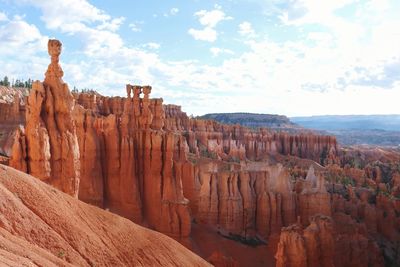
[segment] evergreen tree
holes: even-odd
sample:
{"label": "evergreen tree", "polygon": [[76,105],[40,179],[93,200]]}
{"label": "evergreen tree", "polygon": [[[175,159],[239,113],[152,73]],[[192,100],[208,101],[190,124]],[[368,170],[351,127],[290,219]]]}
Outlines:
{"label": "evergreen tree", "polygon": [[8,76],[4,76],[4,78],[0,80],[0,86],[14,87],[25,88],[31,89],[32,87],[33,80],[29,78],[27,81],[25,81],[22,79],[12,79],[12,81],[10,84],[10,78],[9,80]]}
{"label": "evergreen tree", "polygon": [[10,84],[9,80],[7,76],[6,75],[3,79],[3,85],[6,86],[10,86]]}

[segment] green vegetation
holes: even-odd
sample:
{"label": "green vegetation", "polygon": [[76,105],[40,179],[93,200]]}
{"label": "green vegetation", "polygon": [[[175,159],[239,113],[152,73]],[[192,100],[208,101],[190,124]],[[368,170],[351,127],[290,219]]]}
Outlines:
{"label": "green vegetation", "polygon": [[240,159],[236,157],[232,157],[230,158],[229,158],[228,162],[239,163],[240,163]]}
{"label": "green vegetation", "polygon": [[95,89],[83,88],[84,89],[79,89],[74,86],[74,87],[71,91],[72,93],[76,93],[76,94],[80,93],[93,94],[97,94],[97,91],[93,90]]}
{"label": "green vegetation", "polygon": [[64,258],[65,256],[65,251],[61,250],[60,250],[57,255],[59,258]]}
{"label": "green vegetation", "polygon": [[349,164],[349,166],[353,168],[362,169],[364,167],[363,164],[362,164],[360,159],[358,158],[360,156],[356,155],[359,156],[357,157],[353,157],[347,160],[347,164]]}
{"label": "green vegetation", "polygon": [[324,166],[325,164],[325,162],[328,156],[328,152],[327,147],[324,147],[321,154],[320,160],[320,164]]}
{"label": "green vegetation", "polygon": [[345,186],[346,187],[350,186],[354,187],[356,185],[355,181],[351,178],[347,176],[334,174],[330,173],[327,173],[325,177],[325,178],[327,181],[335,183],[339,183]]}
{"label": "green vegetation", "polygon": [[193,164],[197,164],[198,161],[197,160],[195,157],[188,157],[188,160]]}
{"label": "green vegetation", "polygon": [[223,237],[234,241],[239,242],[245,245],[253,247],[256,247],[260,245],[266,245],[267,243],[257,237],[247,238],[240,235],[237,235],[232,233],[228,233],[228,235],[224,234],[219,231],[217,233]]}
{"label": "green vegetation", "polygon": [[247,127],[255,129],[260,128],[271,128],[279,130],[280,129],[291,130],[295,131],[295,130],[300,128],[299,126],[290,121],[288,117],[282,115],[268,114],[246,113],[242,113],[218,113],[206,114],[197,118],[201,119],[214,120],[226,124],[238,124]]}
{"label": "green vegetation", "polygon": [[352,186],[354,187],[355,185],[355,181],[349,177],[344,177],[339,181],[345,186]]}
{"label": "green vegetation", "polygon": [[208,149],[201,149],[200,152],[200,156],[203,157],[214,159],[217,159],[218,157],[216,153],[217,152],[206,150]]}
{"label": "green vegetation", "polygon": [[396,196],[392,195],[392,194],[389,188],[387,191],[382,191],[378,189],[377,195],[378,194],[379,196],[379,194],[384,196],[388,198],[393,201],[394,200],[399,200],[400,198],[400,196]]}
{"label": "green vegetation", "polygon": [[10,86],[10,84],[9,80],[7,76],[6,76],[3,78],[4,79],[0,81],[0,85],[5,86]]}
{"label": "green vegetation", "polygon": [[25,88],[32,88],[32,84],[33,80],[29,79],[26,81],[18,79],[14,81],[13,79],[10,83],[10,81],[9,79],[6,75],[1,81],[0,79],[0,86],[14,87]]}
{"label": "green vegetation", "polygon": [[227,171],[231,171],[231,168],[229,164],[225,164],[221,166],[219,170],[223,172]]}

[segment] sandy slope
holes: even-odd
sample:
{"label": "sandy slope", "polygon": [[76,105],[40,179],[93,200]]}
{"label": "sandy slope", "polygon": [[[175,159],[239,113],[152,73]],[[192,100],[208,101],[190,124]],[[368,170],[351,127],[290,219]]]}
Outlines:
{"label": "sandy slope", "polygon": [[175,241],[161,234],[139,226],[128,220],[95,207],[90,206],[59,191],[26,174],[0,164],[0,266],[135,266],[208,266],[207,262],[191,252]]}

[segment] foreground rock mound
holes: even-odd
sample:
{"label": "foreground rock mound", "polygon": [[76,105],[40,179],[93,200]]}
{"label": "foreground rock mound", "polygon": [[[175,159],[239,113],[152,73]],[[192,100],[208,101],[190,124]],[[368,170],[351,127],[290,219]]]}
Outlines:
{"label": "foreground rock mound", "polygon": [[159,233],[147,229],[137,225],[128,220],[95,207],[86,204],[59,191],[28,175],[0,164],[0,265],[13,266],[208,266],[210,265],[175,241]]}

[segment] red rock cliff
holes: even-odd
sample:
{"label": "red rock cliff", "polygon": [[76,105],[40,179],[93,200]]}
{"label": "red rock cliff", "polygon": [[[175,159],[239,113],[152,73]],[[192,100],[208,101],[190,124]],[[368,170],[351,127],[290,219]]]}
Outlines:
{"label": "red rock cliff", "polygon": [[[78,138],[81,152],[81,184],[78,198],[108,209],[118,214],[172,236],[185,237],[190,234],[191,221],[188,206],[188,201],[183,194],[181,176],[179,169],[181,161],[185,161],[185,147],[181,136],[169,131],[162,130],[163,117],[162,100],[158,99],[153,100],[149,98],[151,87],[132,86],[128,84],[127,89],[128,97],[112,99],[101,97],[97,98],[77,96],[77,101],[83,106],[78,106],[74,115],[77,125]],[[144,98],[139,97],[143,92]]]}

